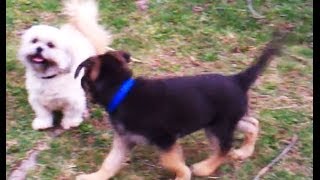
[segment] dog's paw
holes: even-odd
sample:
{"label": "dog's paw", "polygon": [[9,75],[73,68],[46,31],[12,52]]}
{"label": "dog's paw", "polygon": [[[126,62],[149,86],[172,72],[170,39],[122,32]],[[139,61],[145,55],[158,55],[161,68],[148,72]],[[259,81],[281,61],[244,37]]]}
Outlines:
{"label": "dog's paw", "polygon": [[204,161],[205,162],[200,162],[195,164],[191,166],[191,170],[194,175],[199,176],[208,176],[213,173],[214,169],[213,171],[212,167],[208,166],[210,165],[208,164]]}
{"label": "dog's paw", "polygon": [[176,177],[175,180],[190,180],[191,179],[191,175],[190,177]]}
{"label": "dog's paw", "polygon": [[62,128],[66,130],[67,130],[73,127],[78,127],[81,123],[83,120],[82,118],[76,118],[74,119],[63,119],[61,123]]}
{"label": "dog's paw", "polygon": [[46,119],[35,118],[32,123],[32,128],[35,130],[46,129],[52,127],[53,127],[53,123],[51,119],[50,120]]}
{"label": "dog's paw", "polygon": [[90,176],[86,174],[81,174],[83,175],[76,176],[76,180],[90,180]]}
{"label": "dog's paw", "polygon": [[177,173],[175,179],[176,180],[191,180],[191,172],[189,168],[187,167],[186,167],[183,173],[183,175],[182,173],[179,177]]}
{"label": "dog's paw", "polygon": [[256,118],[248,116],[249,117],[244,117],[243,120],[253,125],[254,127],[259,128],[259,122]]}
{"label": "dog's paw", "polygon": [[229,157],[235,160],[242,160],[246,159],[252,155],[254,151],[254,147],[243,147],[245,148],[238,149],[234,149],[230,152]]}
{"label": "dog's paw", "polygon": [[83,174],[76,177],[76,180],[107,180],[105,179],[98,174],[97,173],[93,173],[91,174]]}

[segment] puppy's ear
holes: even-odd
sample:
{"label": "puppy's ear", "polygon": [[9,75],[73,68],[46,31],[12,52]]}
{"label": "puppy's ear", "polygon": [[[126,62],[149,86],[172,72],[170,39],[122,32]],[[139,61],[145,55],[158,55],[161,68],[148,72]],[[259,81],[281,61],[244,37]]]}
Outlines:
{"label": "puppy's ear", "polygon": [[122,55],[126,60],[127,63],[131,62],[131,56],[128,52],[122,51]]}
{"label": "puppy's ear", "polygon": [[124,58],[126,63],[132,62],[131,61],[131,56],[128,52],[120,50],[115,52],[117,53],[117,54],[123,58]]}
{"label": "puppy's ear", "polygon": [[100,72],[101,63],[100,60],[99,56],[93,56],[91,57],[90,57],[84,61],[77,67],[74,78],[77,78],[81,69],[84,68],[85,68],[85,73],[88,74],[89,78],[93,81],[95,81],[97,78]]}
{"label": "puppy's ear", "polygon": [[79,65],[76,70],[75,73],[74,78],[77,78],[79,74],[81,69],[83,68],[87,68],[92,67],[93,63],[90,59],[89,57],[88,59],[84,61],[80,64]]}

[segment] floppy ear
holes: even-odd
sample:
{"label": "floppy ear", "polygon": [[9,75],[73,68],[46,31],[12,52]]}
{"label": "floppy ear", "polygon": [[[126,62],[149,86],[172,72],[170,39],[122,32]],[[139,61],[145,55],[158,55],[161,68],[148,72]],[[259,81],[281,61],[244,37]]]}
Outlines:
{"label": "floppy ear", "polygon": [[131,56],[128,52],[122,51],[122,55],[126,60],[127,63],[131,62]]}
{"label": "floppy ear", "polygon": [[77,68],[75,73],[75,77],[76,79],[79,74],[80,70],[84,67],[86,68],[86,73],[89,73],[89,76],[92,81],[95,81],[98,76],[100,72],[100,68],[101,64],[100,59],[98,56],[94,56],[92,57],[91,57],[82,62]]}
{"label": "floppy ear", "polygon": [[21,37],[25,34],[25,32],[31,28],[33,26],[31,25],[27,25],[27,26],[22,29],[22,30],[17,33],[18,36]]}
{"label": "floppy ear", "polygon": [[124,58],[126,63],[132,62],[131,61],[131,56],[128,52],[120,50],[119,51],[115,51],[116,53],[117,54],[123,58]]}
{"label": "floppy ear", "polygon": [[92,67],[93,63],[90,59],[89,57],[88,59],[82,62],[77,68],[75,72],[75,74],[74,78],[77,78],[80,72],[80,71],[83,67],[86,68]]}

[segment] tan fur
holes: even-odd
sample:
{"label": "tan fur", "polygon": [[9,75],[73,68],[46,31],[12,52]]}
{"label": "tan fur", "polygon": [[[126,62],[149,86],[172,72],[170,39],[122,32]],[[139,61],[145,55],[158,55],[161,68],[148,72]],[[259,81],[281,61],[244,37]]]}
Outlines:
{"label": "tan fur", "polygon": [[198,176],[208,176],[214,172],[222,163],[224,163],[227,158],[227,156],[221,154],[219,143],[218,139],[212,134],[208,131],[206,131],[206,134],[209,141],[212,153],[208,158],[204,160],[193,165],[192,166],[191,168],[193,173]]}
{"label": "tan fur", "polygon": [[214,155],[207,158],[207,159],[197,163],[192,166],[192,171],[195,175],[200,176],[208,176],[214,172],[221,164],[225,162],[226,158],[225,156]]}
{"label": "tan fur", "polygon": [[163,167],[176,174],[176,176],[175,180],[190,180],[191,178],[191,173],[189,169],[185,164],[181,147],[179,144],[175,144],[169,149],[171,150],[161,152],[160,157],[160,163]]}
{"label": "tan fur", "polygon": [[90,73],[90,79],[93,81],[95,81],[97,78],[100,72],[100,69],[101,63],[98,59],[94,58],[89,59],[93,61],[94,61],[93,67],[91,68]]}
{"label": "tan fur", "polygon": [[245,159],[249,157],[253,154],[255,146],[256,141],[258,137],[259,129],[259,121],[252,117],[244,117],[239,122],[236,129],[244,133],[245,137],[244,141],[240,148],[239,149],[235,149],[230,152],[229,155],[232,159],[237,159],[241,160]]}

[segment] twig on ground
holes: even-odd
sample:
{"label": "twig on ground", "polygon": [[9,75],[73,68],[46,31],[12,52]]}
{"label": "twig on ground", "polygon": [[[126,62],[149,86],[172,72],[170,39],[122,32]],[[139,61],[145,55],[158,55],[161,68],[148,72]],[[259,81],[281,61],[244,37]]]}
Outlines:
{"label": "twig on ground", "polygon": [[295,134],[292,138],[292,139],[289,145],[274,159],[265,167],[259,171],[257,175],[255,176],[253,180],[259,180],[262,175],[263,175],[276,163],[287,154],[296,143],[298,139],[298,136]]}
{"label": "twig on ground", "polygon": [[295,108],[299,108],[297,107],[301,108],[301,106],[296,105],[292,105],[290,106],[285,106],[279,107],[271,108],[271,110],[277,110],[286,109]]}
{"label": "twig on ground", "polygon": [[49,145],[50,141],[48,140],[51,140],[57,137],[66,131],[66,130],[59,128],[53,128],[48,131],[48,135],[50,138],[46,141],[39,141],[31,150],[27,152],[26,158],[23,159],[17,166],[9,175],[9,180],[25,180],[27,175],[27,173],[30,169],[34,168],[37,164],[37,157],[40,152],[45,150],[49,148]]}
{"label": "twig on ground", "polygon": [[252,4],[252,0],[247,0],[247,5],[249,10],[253,16],[253,18],[260,19],[262,19],[266,17],[259,14],[259,13],[254,10]]}
{"label": "twig on ground", "polygon": [[25,158],[21,161],[19,163],[9,175],[8,180],[25,180],[27,175],[27,173],[30,169],[34,168],[37,164],[37,157],[40,152],[49,148],[48,142],[43,142],[41,141],[37,143],[35,147],[34,147],[29,151],[27,153],[26,158]]}
{"label": "twig on ground", "polygon": [[245,12],[248,10],[242,9],[231,8],[221,7],[217,7],[213,9],[220,10],[229,10],[238,11]]}
{"label": "twig on ground", "polygon": [[285,52],[283,53],[291,57],[304,65],[308,65],[308,60],[303,58],[302,57],[291,54],[289,52]]}
{"label": "twig on ground", "polygon": [[143,161],[143,165],[144,164],[151,167],[155,168],[162,169],[162,167],[148,163],[147,161]]}
{"label": "twig on ground", "polygon": [[219,179],[221,177],[212,176],[210,176],[206,178],[210,179]]}
{"label": "twig on ground", "polygon": [[[133,58],[131,57],[132,62],[143,63],[144,63],[144,62],[135,58]],[[115,51],[116,50],[110,47],[107,47],[106,49],[111,51]]]}

